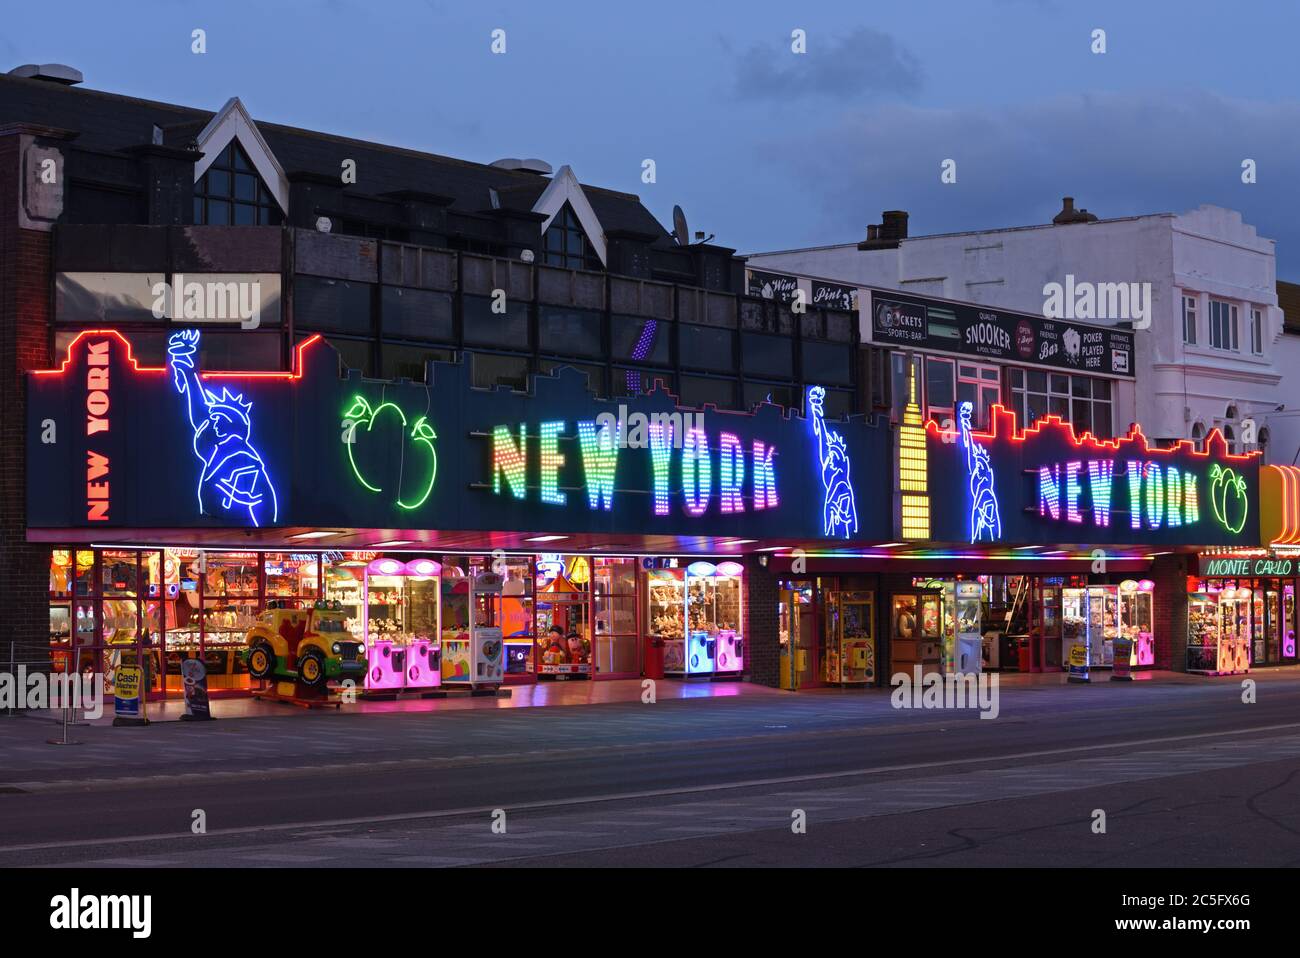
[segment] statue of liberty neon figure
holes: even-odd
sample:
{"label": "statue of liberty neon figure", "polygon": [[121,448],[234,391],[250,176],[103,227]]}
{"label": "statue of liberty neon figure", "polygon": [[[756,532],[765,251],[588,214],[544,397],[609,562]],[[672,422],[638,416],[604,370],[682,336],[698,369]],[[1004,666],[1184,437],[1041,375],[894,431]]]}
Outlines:
{"label": "statue of liberty neon figure", "polygon": [[195,360],[200,334],[198,330],[186,330],[171,335],[168,344],[169,365],[176,390],[186,398],[188,418],[193,430],[193,450],[202,465],[197,491],[200,515],[217,515],[215,507],[248,519],[254,527],[278,520],[277,495],[261,456],[251,443],[251,402],[223,387],[219,394],[203,386],[195,366]]}
{"label": "statue of liberty neon figure", "polygon": [[1000,514],[994,486],[994,478],[988,450],[974,440],[972,433],[971,419],[973,407],[970,401],[959,404],[959,420],[962,444],[965,449],[971,499],[970,526],[970,543],[986,540],[991,542],[1000,539],[1002,534]]}
{"label": "statue of liberty neon figure", "polygon": [[850,464],[844,439],[838,432],[827,427],[824,421],[824,409],[825,389],[814,385],[807,392],[807,404],[812,427],[817,438],[824,497],[822,516],[823,535],[847,538],[857,531],[858,525],[854,492],[850,480]]}

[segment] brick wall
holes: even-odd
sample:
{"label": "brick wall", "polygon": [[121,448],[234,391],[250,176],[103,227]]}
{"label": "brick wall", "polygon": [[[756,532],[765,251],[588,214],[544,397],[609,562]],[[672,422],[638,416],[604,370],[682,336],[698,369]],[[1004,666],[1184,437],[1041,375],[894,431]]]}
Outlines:
{"label": "brick wall", "polygon": [[7,669],[12,641],[18,662],[48,662],[48,549],[26,544],[25,481],[25,370],[49,366],[50,274],[51,233],[18,228],[22,141],[19,132],[6,132],[0,136],[0,394],[5,414],[0,420],[0,443],[5,451],[0,469],[0,668]]}
{"label": "brick wall", "polygon": [[1149,575],[1155,586],[1153,604],[1155,639],[1155,664],[1157,668],[1186,671],[1187,625],[1187,577],[1189,573],[1189,556],[1181,555],[1156,556]]}
{"label": "brick wall", "polygon": [[771,687],[779,687],[779,659],[778,578],[759,561],[764,557],[751,555],[744,558],[746,594],[745,622],[746,668],[752,682]]}

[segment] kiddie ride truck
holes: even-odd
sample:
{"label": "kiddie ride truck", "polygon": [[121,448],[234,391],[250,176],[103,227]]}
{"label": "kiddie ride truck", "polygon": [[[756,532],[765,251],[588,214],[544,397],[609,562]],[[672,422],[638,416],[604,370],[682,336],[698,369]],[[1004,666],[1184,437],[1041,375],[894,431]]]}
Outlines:
{"label": "kiddie ride truck", "polygon": [[279,607],[273,602],[246,634],[246,648],[239,654],[252,678],[295,683],[315,698],[323,697],[328,682],[351,679],[361,685],[367,672],[363,646],[346,628],[346,615],[338,602],[317,601],[313,607],[304,609]]}

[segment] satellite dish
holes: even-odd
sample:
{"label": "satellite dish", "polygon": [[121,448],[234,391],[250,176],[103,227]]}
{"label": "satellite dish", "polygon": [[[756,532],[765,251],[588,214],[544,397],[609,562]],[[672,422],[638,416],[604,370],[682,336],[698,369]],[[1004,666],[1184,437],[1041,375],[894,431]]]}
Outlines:
{"label": "satellite dish", "polygon": [[685,246],[690,245],[690,235],[684,213],[679,205],[674,205],[672,214],[673,218],[673,235],[678,245]]}

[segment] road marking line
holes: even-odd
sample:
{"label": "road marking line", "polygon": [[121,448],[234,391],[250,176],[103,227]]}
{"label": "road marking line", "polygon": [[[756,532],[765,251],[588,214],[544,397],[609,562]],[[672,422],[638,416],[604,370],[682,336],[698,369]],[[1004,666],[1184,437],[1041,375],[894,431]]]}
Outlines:
{"label": "road marking line", "polygon": [[1031,751],[1003,755],[973,757],[841,771],[809,774],[703,785],[555,799],[507,805],[493,805],[442,810],[240,827],[213,830],[196,837],[190,831],[18,845],[0,846],[0,854],[27,851],[79,848],[193,838],[237,836],[310,828],[328,828],[407,821],[433,820],[474,815],[489,815],[502,806],[509,811],[543,810],[592,804],[655,798],[849,778],[888,773],[1083,753],[1119,748],[1202,740],[1300,728],[1300,722],[1244,729],[1210,732]]}

